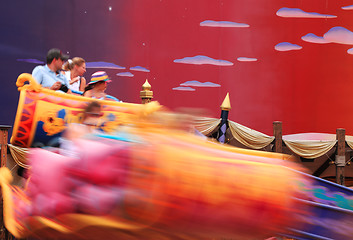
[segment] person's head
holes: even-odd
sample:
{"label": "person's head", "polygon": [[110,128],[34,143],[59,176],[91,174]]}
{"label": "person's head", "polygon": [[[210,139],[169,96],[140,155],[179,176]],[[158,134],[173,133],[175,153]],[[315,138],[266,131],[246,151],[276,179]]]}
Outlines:
{"label": "person's head", "polygon": [[62,68],[63,63],[68,60],[69,56],[65,54],[61,53],[63,52],[58,49],[54,48],[48,51],[46,60],[47,64],[52,66],[53,67],[55,71],[61,70]]}
{"label": "person's head", "polygon": [[107,82],[105,81],[100,81],[96,83],[93,85],[93,88],[97,91],[105,91],[107,87]]}
{"label": "person's head", "polygon": [[100,116],[101,118],[102,114],[102,108],[100,103],[96,101],[91,101],[87,106],[84,111],[84,116],[83,114],[82,122],[83,124],[92,125],[97,125]]}
{"label": "person's head", "polygon": [[78,76],[82,76],[86,71],[86,67],[85,60],[82,58],[78,57],[74,57],[72,60],[70,59],[62,66],[63,70],[68,71],[72,71],[76,72]]}
{"label": "person's head", "polygon": [[86,87],[85,91],[87,91],[91,89],[95,89],[97,91],[104,91],[106,88],[106,84],[111,81],[105,71],[99,71],[92,74],[91,79],[87,86]]}

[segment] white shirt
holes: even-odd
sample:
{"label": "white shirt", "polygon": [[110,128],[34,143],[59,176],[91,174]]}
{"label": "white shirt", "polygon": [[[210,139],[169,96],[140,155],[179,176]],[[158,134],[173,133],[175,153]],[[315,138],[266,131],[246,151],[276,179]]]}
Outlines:
{"label": "white shirt", "polygon": [[[72,90],[76,91],[80,91],[79,89],[81,80],[79,78],[79,80],[71,84],[69,84],[69,88]],[[70,83],[71,80],[71,73],[70,71],[66,71],[65,73],[65,77],[67,78]],[[78,77],[80,78],[79,75]]]}
{"label": "white shirt", "polygon": [[[59,81],[64,85],[69,86],[69,82],[67,79],[61,72],[57,73],[54,72],[50,69],[49,69],[48,65],[44,65],[46,66],[38,66],[33,69],[32,74],[36,81],[44,87],[50,88],[55,82]],[[61,92],[63,92],[60,90],[56,90]]]}

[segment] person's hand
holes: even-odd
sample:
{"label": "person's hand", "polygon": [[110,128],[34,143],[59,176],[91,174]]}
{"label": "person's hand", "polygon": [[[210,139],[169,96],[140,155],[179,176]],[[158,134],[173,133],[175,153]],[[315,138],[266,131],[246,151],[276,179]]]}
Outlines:
{"label": "person's hand", "polygon": [[54,83],[50,88],[51,90],[55,90],[55,91],[60,89],[61,85],[62,85],[60,81],[58,81]]}
{"label": "person's hand", "polygon": [[70,80],[70,84],[72,84],[78,81],[80,78],[79,76],[76,77]]}

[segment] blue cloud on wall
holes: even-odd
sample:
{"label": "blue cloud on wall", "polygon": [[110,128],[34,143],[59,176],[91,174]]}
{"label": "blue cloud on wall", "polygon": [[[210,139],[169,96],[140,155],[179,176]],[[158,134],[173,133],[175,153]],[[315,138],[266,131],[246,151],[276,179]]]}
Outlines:
{"label": "blue cloud on wall", "polygon": [[117,76],[128,77],[133,77],[134,75],[130,72],[121,72],[116,74]]}
{"label": "blue cloud on wall", "polygon": [[195,91],[195,89],[190,87],[176,87],[174,88],[173,89],[173,90],[180,91]]}
{"label": "blue cloud on wall", "polygon": [[113,63],[101,61],[97,61],[99,62],[86,62],[86,68],[99,68],[116,69],[125,69],[125,67],[120,66]]}
{"label": "blue cloud on wall", "polygon": [[241,62],[253,62],[259,60],[256,58],[242,57],[238,57],[237,60]]}
{"label": "blue cloud on wall", "polygon": [[136,67],[130,67],[130,70],[137,71],[145,72],[149,72],[151,71],[143,67],[139,66],[134,66]]}
{"label": "blue cloud on wall", "polygon": [[351,48],[347,50],[347,53],[353,55],[353,48]]}
{"label": "blue cloud on wall", "polygon": [[232,62],[224,60],[220,60],[211,58],[206,56],[200,55],[196,55],[198,56],[190,57],[185,57],[181,59],[175,59],[174,62],[177,63],[191,64],[198,65],[208,64],[212,65],[221,66],[230,66],[234,65]]}
{"label": "blue cloud on wall", "polygon": [[220,87],[221,85],[210,82],[201,82],[194,80],[190,81],[187,81],[179,85],[181,86],[202,87]]}
{"label": "blue cloud on wall", "polygon": [[44,62],[36,59],[32,59],[31,58],[27,59],[17,59],[17,61],[24,62],[32,63],[39,64],[44,64]]}
{"label": "blue cloud on wall", "polygon": [[324,34],[323,38],[328,41],[330,42],[343,44],[352,45],[353,45],[353,32],[343,27],[337,26],[332,28],[329,31]]}
{"label": "blue cloud on wall", "polygon": [[344,10],[353,10],[353,5],[348,5],[350,6],[345,6],[341,8]]}
{"label": "blue cloud on wall", "polygon": [[328,41],[322,37],[316,35],[312,33],[310,33],[306,34],[307,35],[301,37],[302,40],[307,42],[314,43],[322,44],[329,43],[329,41]]}
{"label": "blue cloud on wall", "polygon": [[294,44],[287,42],[284,42],[280,43],[275,46],[275,50],[280,51],[285,51],[298,50],[302,49],[302,47],[296,44]]}
{"label": "blue cloud on wall", "polygon": [[241,23],[226,21],[218,21],[210,20],[206,20],[202,22],[201,21],[200,26],[211,27],[231,27],[240,28],[249,27],[251,26],[245,23]]}
{"label": "blue cloud on wall", "polygon": [[279,9],[276,14],[278,16],[288,18],[336,18],[337,16],[332,15],[322,14],[314,12],[306,12],[298,8],[290,8],[284,7],[280,9]]}

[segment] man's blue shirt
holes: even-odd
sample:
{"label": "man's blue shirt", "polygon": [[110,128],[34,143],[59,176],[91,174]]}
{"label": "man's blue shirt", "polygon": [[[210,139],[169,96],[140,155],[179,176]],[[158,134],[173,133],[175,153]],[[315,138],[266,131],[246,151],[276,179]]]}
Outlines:
{"label": "man's blue shirt", "polygon": [[32,72],[32,76],[36,79],[36,81],[44,87],[50,88],[55,82],[59,81],[64,85],[69,86],[69,84],[68,80],[61,72],[57,73],[53,72],[47,65],[43,66],[38,66],[34,68]]}

